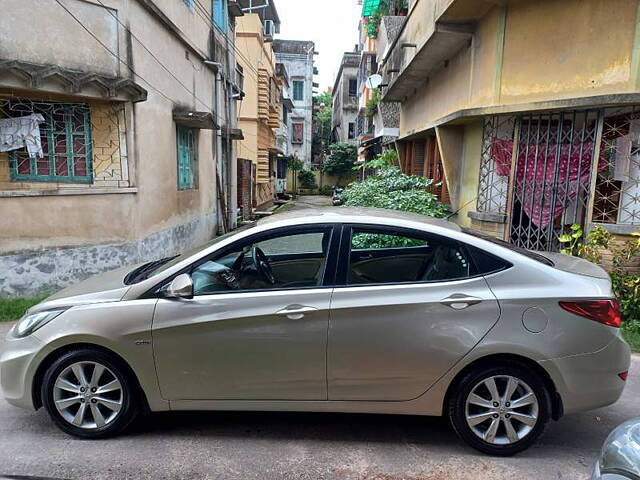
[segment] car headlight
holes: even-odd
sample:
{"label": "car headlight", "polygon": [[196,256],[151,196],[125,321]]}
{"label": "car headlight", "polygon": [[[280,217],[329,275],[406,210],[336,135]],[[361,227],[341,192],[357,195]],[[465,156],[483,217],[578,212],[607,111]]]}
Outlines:
{"label": "car headlight", "polygon": [[19,338],[26,337],[42,326],[54,319],[67,309],[56,309],[54,310],[49,310],[31,314],[27,314],[18,321],[13,330],[14,336]]}

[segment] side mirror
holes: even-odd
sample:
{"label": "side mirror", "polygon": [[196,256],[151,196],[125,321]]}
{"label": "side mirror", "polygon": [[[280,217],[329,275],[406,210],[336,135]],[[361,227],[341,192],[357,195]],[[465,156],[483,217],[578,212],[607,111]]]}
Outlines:
{"label": "side mirror", "polygon": [[182,274],[174,278],[172,282],[161,290],[161,294],[163,298],[182,299],[192,299],[194,295],[194,287],[190,275],[186,274]]}

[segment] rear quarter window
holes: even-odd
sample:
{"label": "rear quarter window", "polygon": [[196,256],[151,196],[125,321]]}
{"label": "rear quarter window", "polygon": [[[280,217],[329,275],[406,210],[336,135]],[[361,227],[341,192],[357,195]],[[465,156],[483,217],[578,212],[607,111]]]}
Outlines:
{"label": "rear quarter window", "polygon": [[475,268],[475,273],[481,275],[486,275],[508,269],[513,265],[509,262],[474,246],[466,245],[466,248],[470,255]]}

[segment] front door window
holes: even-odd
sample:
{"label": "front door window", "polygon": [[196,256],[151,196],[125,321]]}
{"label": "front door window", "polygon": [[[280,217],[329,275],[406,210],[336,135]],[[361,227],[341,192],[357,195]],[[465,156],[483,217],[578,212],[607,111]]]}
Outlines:
{"label": "front door window", "polygon": [[225,292],[304,288],[322,286],[331,233],[330,227],[292,233],[282,234],[247,242],[208,260],[194,267],[191,274],[194,285],[195,296]]}

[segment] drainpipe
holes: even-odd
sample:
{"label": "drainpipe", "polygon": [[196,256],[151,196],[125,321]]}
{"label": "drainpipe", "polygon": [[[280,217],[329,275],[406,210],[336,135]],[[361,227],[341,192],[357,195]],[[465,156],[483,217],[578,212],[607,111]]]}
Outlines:
{"label": "drainpipe", "polygon": [[216,169],[215,176],[218,209],[217,220],[217,227],[219,232],[227,233],[226,210],[223,199],[225,194],[224,189],[224,179],[225,175],[224,168],[224,164],[222,160],[222,133],[221,129],[218,125],[218,112],[220,111],[219,94],[222,83],[221,63],[205,59],[204,63],[215,68],[215,79],[213,99],[213,113],[216,125],[214,128],[215,136],[214,140],[215,164]]}

